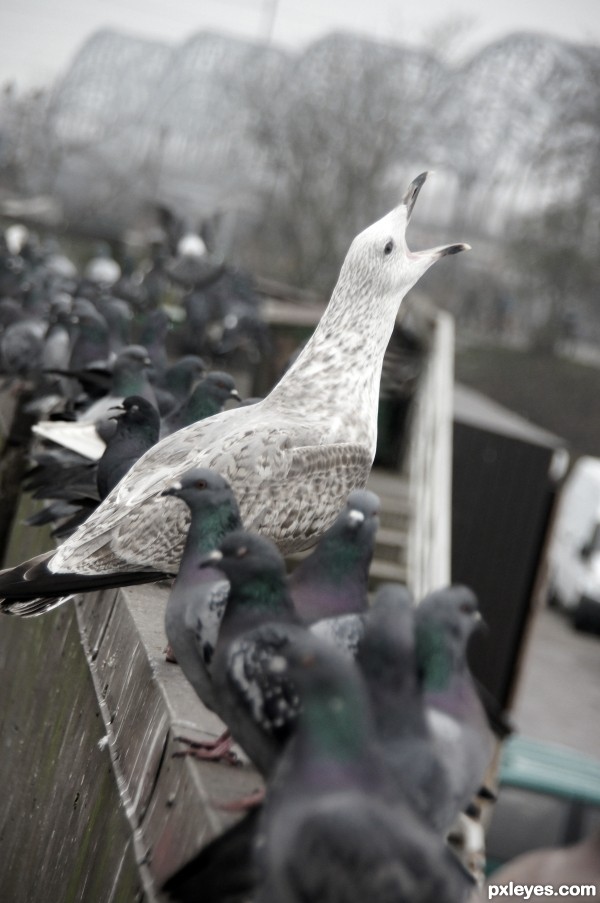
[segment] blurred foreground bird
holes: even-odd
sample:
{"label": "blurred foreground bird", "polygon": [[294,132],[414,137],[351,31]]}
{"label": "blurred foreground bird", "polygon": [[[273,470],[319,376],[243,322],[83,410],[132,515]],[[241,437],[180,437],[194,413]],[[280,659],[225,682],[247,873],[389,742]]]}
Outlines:
{"label": "blurred foreground bird", "polygon": [[325,900],[337,903],[388,903],[457,903],[465,898],[470,886],[439,837],[424,824],[410,807],[395,800],[388,804],[389,774],[372,741],[373,727],[368,699],[356,667],[312,637],[297,645],[287,659],[287,672],[299,691],[302,702],[295,735],[286,748],[270,783],[259,825],[260,840],[255,851],[258,884],[254,899],[258,903],[318,903]]}
{"label": "blurred foreground bird", "polygon": [[486,716],[467,663],[467,646],[470,636],[481,620],[476,597],[468,587],[457,585],[431,593],[422,600],[416,611],[416,650],[419,667],[422,673],[428,720],[440,760],[446,772],[449,788],[445,813],[440,805],[438,817],[447,829],[457,814],[466,808],[481,786],[492,755],[492,737]]}
{"label": "blurred foreground bird", "polygon": [[351,490],[365,486],[375,452],[379,387],[383,358],[402,298],[435,261],[469,247],[459,243],[419,252],[408,251],[404,234],[417,196],[425,180],[425,173],[412,182],[402,204],[355,238],[344,262],[332,298],[314,334],[299,357],[267,397],[256,404],[223,413],[170,435],[145,454],[88,520],[59,549],[0,574],[1,611],[28,617],[52,608],[74,593],[153,580],[160,574],[177,572],[189,518],[181,518],[175,500],[164,499],[162,492],[186,470],[198,466],[216,468],[233,486],[245,527],[272,538],[284,553],[307,548],[329,527]]}
{"label": "blurred foreground bird", "polygon": [[446,813],[450,791],[449,779],[439,757],[426,718],[420,675],[415,651],[415,607],[407,590],[400,585],[390,584],[379,588],[367,618],[364,635],[359,644],[357,662],[366,683],[374,719],[377,741],[386,765],[392,776],[397,793],[408,801],[411,807],[432,828],[443,834],[459,811],[458,808],[449,820]]}

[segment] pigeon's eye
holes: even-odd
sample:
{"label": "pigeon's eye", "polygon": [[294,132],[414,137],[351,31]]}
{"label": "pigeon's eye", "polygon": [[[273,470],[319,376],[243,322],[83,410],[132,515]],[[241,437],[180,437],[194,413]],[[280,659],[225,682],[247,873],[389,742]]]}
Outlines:
{"label": "pigeon's eye", "polygon": [[245,557],[248,553],[248,548],[244,546],[240,546],[236,551],[236,557],[241,558]]}
{"label": "pigeon's eye", "polygon": [[384,247],[384,253],[386,256],[390,255],[394,248],[394,243],[392,239],[388,240]]}
{"label": "pigeon's eye", "polygon": [[139,406],[136,404],[135,404],[130,407],[131,412],[138,412],[139,410]]}
{"label": "pigeon's eye", "polygon": [[201,479],[196,482],[196,488],[202,490],[207,488],[207,484],[206,480],[202,479]]}

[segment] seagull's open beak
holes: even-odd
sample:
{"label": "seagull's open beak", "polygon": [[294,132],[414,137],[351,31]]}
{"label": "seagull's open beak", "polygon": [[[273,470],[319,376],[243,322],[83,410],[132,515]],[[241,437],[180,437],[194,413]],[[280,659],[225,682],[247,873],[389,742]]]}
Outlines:
{"label": "seagull's open beak", "polygon": [[[416,252],[407,251],[408,257],[421,257],[426,258],[432,263],[444,256],[458,253],[465,250],[470,250],[471,246],[465,243],[459,243]],[[407,224],[410,219],[414,206],[420,191],[427,178],[430,173],[426,171],[415,178],[407,190],[402,201],[407,210],[406,217]]]}
{"label": "seagull's open beak", "polygon": [[413,252],[408,252],[414,256],[426,256],[435,261],[445,256],[456,254],[462,251],[471,250],[471,246],[466,243],[455,243],[457,244],[446,245],[423,251]]}
{"label": "seagull's open beak", "polygon": [[410,219],[414,206],[420,191],[428,176],[428,172],[423,172],[412,181],[403,198],[402,203],[407,207],[407,216],[406,214],[407,224]]}

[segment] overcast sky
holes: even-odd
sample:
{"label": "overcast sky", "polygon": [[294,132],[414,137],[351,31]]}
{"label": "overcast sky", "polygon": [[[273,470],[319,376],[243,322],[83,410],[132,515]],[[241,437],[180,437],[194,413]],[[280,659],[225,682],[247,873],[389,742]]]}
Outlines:
{"label": "overcast sky", "polygon": [[502,0],[494,3],[481,0],[407,0],[401,2],[390,0],[0,0],[0,85],[11,79],[21,87],[43,86],[66,68],[73,55],[91,33],[100,28],[112,28],[168,42],[178,42],[203,29],[217,30],[250,38],[272,36],[273,42],[287,46],[300,46],[331,30],[358,31],[389,40],[418,42],[452,20],[472,23],[463,33],[462,48],[470,50],[513,30],[531,30],[548,32],[569,40],[600,44],[600,0]]}

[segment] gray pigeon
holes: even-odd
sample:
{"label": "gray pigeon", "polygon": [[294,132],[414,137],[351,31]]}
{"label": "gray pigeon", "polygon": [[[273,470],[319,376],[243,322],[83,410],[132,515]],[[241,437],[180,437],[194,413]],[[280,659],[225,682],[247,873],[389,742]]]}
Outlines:
{"label": "gray pigeon", "polygon": [[466,587],[458,585],[428,594],[416,609],[416,645],[418,664],[422,674],[428,722],[434,738],[440,759],[447,773],[450,789],[448,808],[448,819],[465,809],[482,785],[485,773],[491,759],[493,746],[487,718],[468,667],[466,656],[468,640],[481,619],[475,594]]}
{"label": "gray pigeon", "polygon": [[157,407],[156,397],[148,375],[151,362],[144,347],[132,344],[122,349],[115,359],[110,380],[110,389],[106,394],[92,403],[74,422],[57,420],[44,420],[33,426],[33,430],[35,434],[58,445],[68,448],[93,460],[100,458],[104,451],[105,444],[116,429],[110,412],[128,396],[138,396]]}
{"label": "gray pigeon", "polygon": [[160,419],[157,411],[153,404],[145,398],[137,395],[125,397],[122,404],[112,409],[114,412],[111,419],[116,420],[116,430],[108,441],[105,451],[97,463],[96,482],[100,499],[104,499],[120,481],[138,459],[159,440]]}
{"label": "gray pigeon", "polygon": [[233,378],[227,373],[220,371],[211,371],[194,388],[187,399],[176,409],[165,417],[161,435],[166,436],[178,430],[197,422],[222,412],[226,402],[233,399],[239,402],[241,398],[236,388]]}
{"label": "gray pigeon", "polygon": [[165,629],[172,650],[186,677],[204,704],[211,710],[216,709],[209,670],[217,641],[218,632],[230,585],[221,572],[201,564],[206,555],[217,546],[228,533],[241,528],[238,506],[230,487],[226,480],[213,471],[198,468],[187,472],[180,481],[165,491],[164,495],[180,499],[188,507],[191,517],[186,542],[177,577],[171,590],[165,613]]}
{"label": "gray pigeon", "polygon": [[292,731],[299,703],[295,687],[282,672],[286,653],[298,637],[307,633],[296,615],[288,588],[284,561],[274,544],[266,538],[241,530],[230,533],[215,551],[206,556],[205,565],[216,567],[226,575],[230,585],[225,611],[221,624],[212,669],[215,710],[228,727],[233,737],[241,746],[262,774],[268,774]]}
{"label": "gray pigeon", "polygon": [[302,702],[294,737],[286,747],[269,786],[260,823],[256,855],[258,882],[254,903],[362,903],[456,903],[465,899],[471,888],[438,835],[429,829],[409,807],[396,801],[388,805],[388,772],[372,743],[373,727],[368,699],[355,666],[328,649],[321,650],[313,637],[304,649],[299,643],[287,659],[288,674],[298,688]]}
{"label": "gray pigeon", "polygon": [[206,365],[202,358],[196,355],[185,355],[169,366],[158,378],[155,383],[154,388],[158,403],[161,416],[165,416],[178,407],[187,399],[195,385],[204,375],[206,371]]}
{"label": "gray pigeon", "polygon": [[[328,307],[310,341],[268,396],[256,404],[224,412],[166,437],[138,461],[119,485],[73,536],[57,550],[0,574],[1,611],[22,616],[40,613],[70,594],[128,582],[130,571],[141,572],[140,562],[151,573],[176,571],[185,540],[185,527],[177,513],[177,501],[163,498],[162,492],[192,466],[215,468],[231,483],[245,526],[275,541],[283,553],[309,548],[330,525],[351,491],[365,485],[375,453],[379,388],[383,358],[403,297],[435,261],[469,247],[460,243],[419,252],[408,251],[404,234],[417,196],[425,180],[425,173],[413,181],[401,205],[357,236],[350,247]],[[40,600],[33,608],[28,601]]]}
{"label": "gray pigeon", "polygon": [[415,611],[412,598],[405,588],[395,583],[379,588],[367,617],[364,635],[360,642],[356,661],[366,681],[374,719],[377,741],[398,793],[427,824],[443,835],[459,812],[452,809],[448,815],[450,790],[447,773],[441,763],[427,722],[415,651]]}
{"label": "gray pigeon", "polygon": [[345,506],[332,525],[323,535],[312,553],[297,566],[290,578],[290,588],[296,610],[305,622],[310,623],[343,614],[362,613],[368,609],[368,577],[374,550],[375,537],[379,524],[380,501],[377,495],[367,490],[356,490],[349,495]]}
{"label": "gray pigeon", "polygon": [[121,405],[109,410],[113,412],[111,419],[116,422],[115,432],[109,437],[103,454],[97,462],[91,462],[61,447],[36,455],[36,466],[25,475],[24,488],[31,492],[35,498],[50,498],[56,501],[27,520],[29,525],[58,524],[52,532],[58,538],[66,537],[83,522],[117,484],[140,456],[158,441],[160,424],[158,413],[152,404],[137,395],[125,399]]}
{"label": "gray pigeon", "polygon": [[75,370],[82,369],[93,363],[106,361],[110,352],[110,339],[108,326],[105,319],[90,300],[80,297],[75,300],[73,307],[74,321],[77,327],[72,343],[68,369]]}

